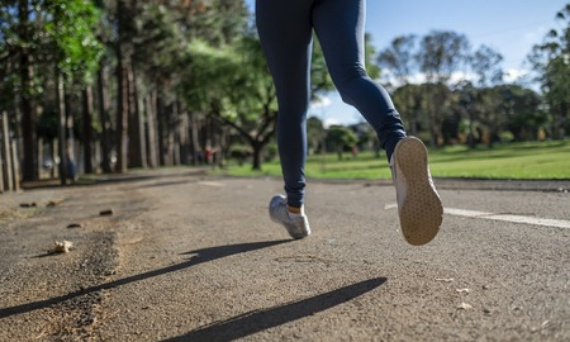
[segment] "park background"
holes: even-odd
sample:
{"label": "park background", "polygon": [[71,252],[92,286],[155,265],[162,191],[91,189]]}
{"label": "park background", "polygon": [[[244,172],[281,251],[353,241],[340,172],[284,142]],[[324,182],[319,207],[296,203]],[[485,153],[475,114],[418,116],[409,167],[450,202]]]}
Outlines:
{"label": "park background", "polygon": [[[275,93],[254,27],[252,1],[176,0],[165,1],[7,0],[0,5],[0,109],[1,191],[16,189],[21,183],[49,180],[65,184],[89,180],[89,175],[117,173],[158,167],[201,166],[214,167],[218,173],[237,175],[280,174],[275,138],[277,107]],[[367,67],[370,75],[389,89],[410,133],[421,138],[429,146],[434,177],[570,179],[568,112],[570,108],[570,5],[564,1],[455,2],[441,1],[427,5],[419,1],[368,1]],[[330,178],[389,178],[387,163],[372,129],[350,107],[340,104],[317,41],[312,58],[313,100],[308,120],[309,144],[308,176]]]}

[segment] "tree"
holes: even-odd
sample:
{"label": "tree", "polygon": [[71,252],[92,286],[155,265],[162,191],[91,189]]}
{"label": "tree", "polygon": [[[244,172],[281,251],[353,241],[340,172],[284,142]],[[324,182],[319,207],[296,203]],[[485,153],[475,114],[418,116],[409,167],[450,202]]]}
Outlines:
{"label": "tree", "polygon": [[[24,156],[23,165],[23,181],[33,180],[37,175],[37,150],[36,121],[41,119],[40,96],[47,87],[57,88],[53,81],[61,76],[62,81],[69,87],[73,84],[83,84],[90,81],[91,73],[100,55],[100,47],[93,34],[98,14],[91,2],[80,0],[55,0],[47,2],[41,1],[18,0],[2,2],[0,6],[0,43],[3,51],[0,55],[0,63],[4,63],[9,74],[2,74],[2,84],[13,86],[14,94],[18,94],[20,107]],[[17,101],[4,98],[4,105],[9,106]],[[54,76],[54,69],[60,74]]]}
{"label": "tree", "polygon": [[38,92],[35,70],[35,63],[34,56],[36,56],[41,42],[37,37],[36,30],[42,30],[35,25],[32,15],[39,17],[31,7],[28,0],[18,0],[16,1],[8,1],[0,7],[2,23],[2,44],[6,52],[2,57],[8,64],[8,70],[11,70],[13,77],[10,83],[17,86],[20,106],[23,143],[23,180],[28,181],[36,179],[37,169],[35,146],[36,135],[35,128],[35,121],[38,115],[36,99]]}
{"label": "tree", "polygon": [[387,48],[381,51],[377,59],[379,66],[389,70],[391,75],[395,78],[398,86],[404,86],[408,84],[415,70],[416,63],[416,59],[414,58],[417,39],[416,35],[407,35],[403,36],[399,36],[392,40],[391,45]]}
{"label": "tree", "polygon": [[412,135],[417,135],[421,128],[426,126],[426,122],[421,121],[425,116],[426,109],[424,105],[428,103],[422,99],[427,95],[423,93],[426,88],[416,84],[406,84],[397,88],[392,95],[392,99],[396,107],[401,114],[403,120],[406,124],[407,128]]}
{"label": "tree", "polygon": [[523,87],[519,85],[501,85],[495,87],[495,91],[501,95],[501,100],[497,109],[501,116],[505,118],[504,128],[511,132],[515,141],[523,141],[534,140],[537,138],[539,130],[545,127],[548,120],[546,113],[540,109],[542,101],[541,97],[535,91]]}
{"label": "tree", "polygon": [[[268,71],[265,57],[258,39],[253,35],[247,34],[230,46],[212,48],[211,44],[196,42],[190,47],[188,64],[191,66],[183,81],[187,105],[197,111],[202,111],[206,112],[222,124],[238,133],[251,148],[253,160],[252,165],[254,169],[261,169],[263,148],[275,137],[277,112],[277,98],[272,78]],[[323,90],[332,88],[332,82],[325,67],[324,58],[317,43],[313,52],[313,67],[311,73],[312,81],[312,94],[314,99]]]}
{"label": "tree", "polygon": [[428,128],[430,132],[432,146],[438,146],[438,136],[441,136],[441,124],[446,114],[443,110],[447,101],[448,85],[452,76],[467,59],[470,44],[466,36],[450,31],[434,31],[422,38],[419,51],[416,57],[420,65],[420,70],[425,74],[427,82],[434,85],[427,88],[432,98],[431,106],[427,111]]}
{"label": "tree", "polygon": [[307,127],[308,147],[309,153],[314,153],[318,150],[319,146],[322,148],[322,141],[325,135],[325,129],[322,121],[318,117],[312,116],[307,119]]}
{"label": "tree", "polygon": [[504,73],[500,65],[503,59],[503,56],[495,50],[485,45],[483,45],[469,58],[472,69],[477,76],[477,84],[482,87],[493,85],[502,82]]}
{"label": "tree", "polygon": [[570,110],[570,4],[567,4],[562,10],[557,13],[556,18],[561,24],[559,30],[554,29],[550,31],[542,44],[535,45],[531,53],[528,58],[533,66],[534,70],[538,72],[538,80],[541,84],[542,89],[544,93],[544,97],[553,116],[552,125],[552,134],[553,138],[563,138],[566,134],[570,134],[570,124],[568,118]]}
{"label": "tree", "polygon": [[358,139],[355,133],[347,127],[338,125],[332,125],[327,131],[326,140],[326,144],[332,148],[330,149],[336,151],[339,160],[342,160],[345,149],[350,149],[357,145]]}

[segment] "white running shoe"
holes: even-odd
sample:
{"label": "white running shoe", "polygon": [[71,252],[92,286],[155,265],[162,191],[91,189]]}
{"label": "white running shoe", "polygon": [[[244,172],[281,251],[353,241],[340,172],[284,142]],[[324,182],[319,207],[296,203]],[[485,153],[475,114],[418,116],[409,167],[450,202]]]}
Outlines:
{"label": "white running shoe", "polygon": [[269,215],[274,222],[280,223],[286,228],[292,238],[301,239],[310,235],[311,233],[307,216],[303,214],[298,216],[290,217],[287,205],[286,197],[282,195],[276,195],[271,200],[269,206]]}
{"label": "white running shoe", "polygon": [[401,230],[407,242],[416,246],[427,244],[437,235],[443,219],[443,205],[435,187],[429,170],[427,149],[420,139],[413,137],[407,137],[398,142],[390,161],[393,179],[396,191]]}

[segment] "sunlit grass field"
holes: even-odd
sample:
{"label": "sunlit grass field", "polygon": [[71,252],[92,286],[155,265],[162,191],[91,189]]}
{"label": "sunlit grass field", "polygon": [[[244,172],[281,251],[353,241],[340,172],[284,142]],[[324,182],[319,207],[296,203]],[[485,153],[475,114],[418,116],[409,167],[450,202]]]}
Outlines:
{"label": "sunlit grass field", "polygon": [[[436,149],[429,149],[431,170],[434,177],[489,179],[570,179],[570,140],[562,141],[497,144],[491,149],[481,146],[471,150],[464,146],[455,146]],[[362,152],[354,159],[350,153],[345,153],[343,160],[339,160],[335,154],[309,156],[306,167],[306,176],[310,178],[331,179],[387,179],[391,177],[385,154],[378,158],[371,152]],[[227,169],[215,171],[219,174],[243,176],[281,175],[280,163],[277,160],[263,164],[262,171],[251,171],[251,164],[246,163],[242,167],[231,163]]]}

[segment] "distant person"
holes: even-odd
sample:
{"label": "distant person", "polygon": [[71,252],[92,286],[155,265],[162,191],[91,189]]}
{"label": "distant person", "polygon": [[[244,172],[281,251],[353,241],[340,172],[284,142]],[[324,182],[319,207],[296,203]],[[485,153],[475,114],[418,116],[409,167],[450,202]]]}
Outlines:
{"label": "distant person", "polygon": [[293,238],[303,238],[311,234],[309,223],[304,208],[304,193],[306,185],[304,171],[307,149],[306,121],[310,98],[310,65],[313,31],[315,31],[323,50],[331,76],[344,102],[355,106],[375,130],[389,160],[397,195],[400,223],[405,238],[410,244],[421,245],[431,241],[436,235],[442,222],[443,206],[431,178],[427,162],[428,158],[425,146],[418,138],[407,137],[404,125],[387,92],[379,85],[369,78],[365,70],[364,57],[365,0],[256,0],[256,18],[259,35],[277,91],[279,109],[277,138],[286,195],[279,195],[272,198],[269,205],[270,218],[284,225]]}

